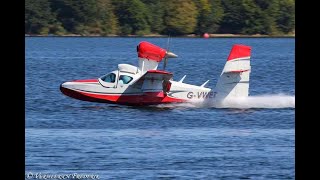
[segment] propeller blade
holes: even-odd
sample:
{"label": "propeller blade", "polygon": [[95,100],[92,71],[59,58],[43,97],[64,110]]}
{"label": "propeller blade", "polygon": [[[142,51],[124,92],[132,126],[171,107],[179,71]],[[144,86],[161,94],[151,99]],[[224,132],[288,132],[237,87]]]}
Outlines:
{"label": "propeller blade", "polygon": [[167,63],[167,58],[165,58],[163,68],[163,70],[165,70]]}

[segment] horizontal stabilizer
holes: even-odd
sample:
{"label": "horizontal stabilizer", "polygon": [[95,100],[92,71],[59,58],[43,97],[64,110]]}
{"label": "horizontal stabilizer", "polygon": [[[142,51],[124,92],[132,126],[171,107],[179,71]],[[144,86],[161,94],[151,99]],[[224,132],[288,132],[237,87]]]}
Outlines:
{"label": "horizontal stabilizer", "polygon": [[204,87],[209,81],[208,79],[207,81],[200,86],[200,87]]}
{"label": "horizontal stabilizer", "polygon": [[181,83],[182,83],[186,76],[185,74],[179,81]]}

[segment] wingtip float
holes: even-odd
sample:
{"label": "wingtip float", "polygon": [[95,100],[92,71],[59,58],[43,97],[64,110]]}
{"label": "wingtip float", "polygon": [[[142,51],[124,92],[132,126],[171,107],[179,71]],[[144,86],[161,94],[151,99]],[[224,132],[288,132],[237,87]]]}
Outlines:
{"label": "wingtip float", "polygon": [[179,81],[173,81],[173,74],[167,71],[157,69],[159,64],[163,59],[170,58],[177,58],[177,55],[153,44],[143,41],[137,46],[138,60],[138,67],[127,64],[119,64],[118,69],[111,72],[96,79],[78,80],[67,82],[60,85],[61,92],[67,96],[80,100],[95,102],[123,104],[128,105],[146,105],[168,103],[178,103],[192,101],[204,101],[210,99],[214,99],[221,100],[234,97],[246,97],[249,93],[249,87],[250,63],[251,47],[244,45],[234,45],[227,59],[226,63],[222,72],[214,89],[204,87],[209,80],[199,86],[183,83],[185,76]]}

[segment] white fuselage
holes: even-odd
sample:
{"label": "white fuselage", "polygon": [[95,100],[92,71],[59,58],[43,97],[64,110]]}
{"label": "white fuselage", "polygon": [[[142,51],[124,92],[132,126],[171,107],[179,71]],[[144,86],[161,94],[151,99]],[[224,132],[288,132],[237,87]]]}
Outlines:
{"label": "white fuselage", "polygon": [[[136,80],[137,80],[143,75],[140,73],[135,74],[126,72],[121,72],[116,70],[109,73],[109,74],[113,73],[116,77],[114,82],[106,82],[100,78],[104,77],[99,77],[97,82],[67,82],[61,85],[69,89],[87,92],[94,93],[121,95],[142,95],[143,93],[142,89],[134,86]],[[181,82],[170,80],[171,84],[171,89],[167,92],[167,96],[174,98],[180,99],[185,101],[192,100],[203,100],[214,97],[214,93],[212,92],[210,88],[207,88],[199,86],[188,84]],[[127,84],[119,82],[119,76],[124,75],[132,77],[132,80]]]}
{"label": "white fuselage", "polygon": [[168,57],[177,57],[176,55],[152,44],[147,42],[141,42],[137,48],[139,63],[138,67],[127,64],[119,64],[118,69],[107,74],[97,79],[79,80],[68,82],[61,84],[60,89],[64,94],[73,98],[87,101],[113,103],[126,104],[136,104],[140,105],[147,104],[153,104],[170,103],[192,101],[204,101],[208,99],[216,99],[213,101],[217,102],[231,98],[240,97],[247,97],[249,93],[249,78],[251,69],[250,62],[251,47],[244,45],[234,45],[231,50],[224,68],[219,78],[214,90],[204,87],[207,82],[199,86],[183,83],[184,77],[179,81],[173,81],[173,74],[164,70],[157,70],[160,61],[165,58],[165,64]]}

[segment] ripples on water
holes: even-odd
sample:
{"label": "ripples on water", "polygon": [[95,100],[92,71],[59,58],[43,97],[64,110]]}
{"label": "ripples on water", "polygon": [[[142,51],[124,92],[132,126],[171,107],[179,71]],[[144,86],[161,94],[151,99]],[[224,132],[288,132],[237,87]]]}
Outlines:
{"label": "ripples on water", "polygon": [[145,40],[166,47],[167,40],[162,38],[26,38],[26,172],[59,173],[98,174],[101,179],[149,179],[153,178],[176,179],[295,179],[294,163],[295,143],[294,120],[294,110],[295,106],[294,93],[294,39],[242,38],[210,39],[172,38],[171,51],[179,55],[179,58],[169,61],[168,70],[174,73],[174,79],[177,80],[187,74],[185,82],[199,85],[210,79],[208,87],[213,87],[224,65],[224,64],[233,43],[240,43],[252,46],[250,94],[250,98],[233,100],[219,107],[209,102],[202,104],[195,103],[160,105],[145,107],[126,106],[84,102],[65,97],[59,92],[59,84],[65,81],[98,77],[116,68],[119,63],[137,64],[135,47],[140,41]]}

